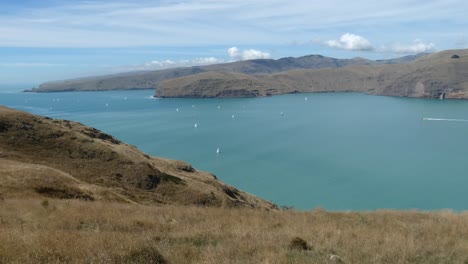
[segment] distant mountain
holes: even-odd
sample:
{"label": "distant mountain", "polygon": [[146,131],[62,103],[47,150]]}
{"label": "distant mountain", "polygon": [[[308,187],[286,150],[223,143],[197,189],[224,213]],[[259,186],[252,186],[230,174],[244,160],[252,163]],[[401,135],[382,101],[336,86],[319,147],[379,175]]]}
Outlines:
{"label": "distant mountain", "polygon": [[343,59],[332,58],[319,55],[312,55],[295,58],[291,57],[276,59],[261,59],[241,61],[203,66],[199,66],[151,71],[142,71],[91,77],[44,83],[28,91],[37,92],[87,91],[100,91],[113,90],[136,89],[154,89],[160,81],[206,72],[230,72],[248,74],[269,74],[298,69],[338,68],[353,65],[375,65],[384,64],[407,63],[426,54],[420,55],[410,56],[389,60],[372,61],[363,58]]}
{"label": "distant mountain", "polygon": [[157,87],[156,97],[251,97],[290,93],[315,92],[363,92],[381,95],[435,98],[441,97],[448,98],[468,98],[468,50],[450,50],[427,55],[407,57],[382,63],[354,64],[343,67],[311,69],[299,69],[269,74],[248,75],[236,73],[220,73],[216,72],[202,73],[161,81]]}
{"label": "distant mountain", "polygon": [[418,53],[420,54],[413,55],[409,55],[397,58],[392,59],[380,60],[376,60],[377,63],[384,64],[397,64],[408,63],[418,59],[425,56],[429,55],[431,53]]}
{"label": "distant mountain", "polygon": [[0,198],[23,197],[46,197],[62,199],[78,199],[90,201],[96,200],[146,204],[165,204],[272,209],[277,208],[274,204],[239,190],[220,181],[213,175],[193,168],[186,162],[154,157],[144,154],[136,148],[96,129],[72,121],[51,119],[7,108],[0,106]]}

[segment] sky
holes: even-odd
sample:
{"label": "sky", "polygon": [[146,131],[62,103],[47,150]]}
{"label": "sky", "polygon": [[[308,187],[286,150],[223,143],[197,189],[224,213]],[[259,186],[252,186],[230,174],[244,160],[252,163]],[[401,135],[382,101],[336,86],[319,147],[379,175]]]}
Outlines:
{"label": "sky", "polygon": [[359,0],[229,0],[135,0],[131,1],[109,0],[0,0],[0,85],[35,85],[47,81],[139,70],[154,70],[166,68],[209,64],[251,59],[293,57],[315,54],[339,58],[362,57],[372,59],[392,58],[423,52],[435,52],[440,50],[468,48],[468,0],[395,0],[389,1]]}

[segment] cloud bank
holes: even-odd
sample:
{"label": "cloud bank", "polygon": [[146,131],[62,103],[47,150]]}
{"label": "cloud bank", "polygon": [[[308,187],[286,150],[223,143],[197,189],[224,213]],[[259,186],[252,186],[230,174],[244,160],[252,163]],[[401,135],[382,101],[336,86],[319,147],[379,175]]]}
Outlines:
{"label": "cloud bank", "polygon": [[394,44],[388,47],[383,47],[382,50],[397,53],[421,53],[434,51],[435,47],[434,43],[428,42],[424,42],[419,39],[415,39],[412,44],[399,44],[401,43]]}
{"label": "cloud bank", "polygon": [[177,60],[155,60],[144,63],[140,65],[135,65],[125,66],[113,69],[114,72],[130,71],[149,70],[159,70],[171,68],[184,67],[201,66],[205,65],[221,63],[225,62],[225,60],[213,57],[200,57],[200,58]]}
{"label": "cloud bank", "polygon": [[419,39],[415,39],[413,43],[407,44],[396,43],[378,48],[374,48],[370,41],[364,37],[354,34],[348,33],[344,33],[339,39],[335,40],[329,40],[324,42],[323,44],[329,47],[333,48],[346,50],[353,51],[365,51],[386,52],[408,54],[414,54],[418,53],[431,52],[435,50],[435,44],[431,42],[425,42]]}
{"label": "cloud bank", "polygon": [[271,58],[271,54],[267,52],[262,51],[253,49],[248,49],[242,50],[234,46],[226,50],[229,59],[227,60],[221,58],[211,57],[203,57],[191,59],[173,60],[168,59],[164,60],[154,60],[138,65],[133,65],[120,67],[112,69],[113,72],[131,71],[150,70],[159,70],[171,68],[199,66],[229,62],[242,60],[263,59],[267,59]]}
{"label": "cloud bank", "polygon": [[242,60],[263,59],[267,59],[271,58],[271,54],[270,53],[257,50],[253,49],[241,50],[236,47],[232,47],[227,50],[227,52],[229,57],[233,60]]}
{"label": "cloud bank", "polygon": [[327,46],[334,48],[347,50],[358,51],[371,51],[374,49],[369,40],[361,36],[349,33],[347,33],[342,35],[339,39],[335,40],[329,40],[324,43]]}

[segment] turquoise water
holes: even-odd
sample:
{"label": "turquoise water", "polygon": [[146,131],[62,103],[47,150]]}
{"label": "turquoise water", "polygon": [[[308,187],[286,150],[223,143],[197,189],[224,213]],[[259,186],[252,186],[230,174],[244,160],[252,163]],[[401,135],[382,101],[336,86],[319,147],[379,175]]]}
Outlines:
{"label": "turquoise water", "polygon": [[[460,210],[468,209],[468,121],[468,101],[459,101],[397,98],[348,93],[326,94],[300,94],[248,99],[151,99],[152,91],[117,91],[113,92],[92,92],[43,94],[23,93],[0,93],[0,104],[38,114],[77,121],[104,130],[152,155],[161,156],[188,161],[196,168],[215,173],[220,179],[241,189],[283,205],[287,205],[302,209],[321,207],[331,210],[362,210],[381,208],[409,209],[414,208],[431,210],[445,208]],[[461,119],[457,121],[427,120],[422,118]],[[215,154],[219,146],[221,154]]]}

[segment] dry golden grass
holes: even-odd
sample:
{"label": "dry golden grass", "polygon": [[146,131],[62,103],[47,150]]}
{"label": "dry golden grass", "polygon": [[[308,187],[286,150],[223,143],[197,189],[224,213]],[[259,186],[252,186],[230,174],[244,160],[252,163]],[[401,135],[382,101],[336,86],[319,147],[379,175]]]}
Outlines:
{"label": "dry golden grass", "polygon": [[[284,211],[266,211],[243,209],[204,208],[192,206],[147,206],[131,204],[103,202],[89,202],[73,200],[5,199],[0,201],[0,263],[163,263],[163,259],[170,263],[347,263],[468,263],[468,213],[400,211],[354,212],[327,212],[323,210],[308,212]],[[300,246],[293,245],[299,242]]]}

